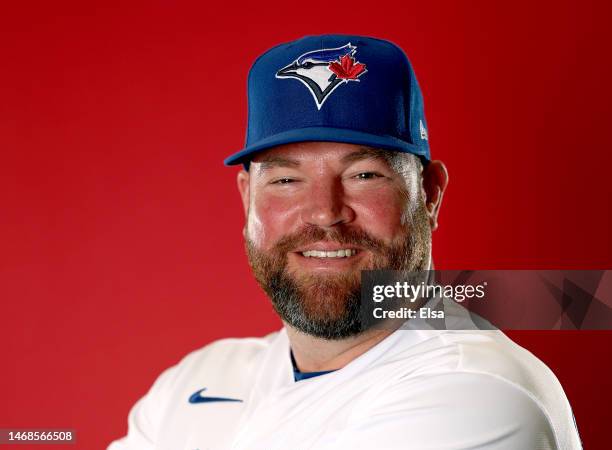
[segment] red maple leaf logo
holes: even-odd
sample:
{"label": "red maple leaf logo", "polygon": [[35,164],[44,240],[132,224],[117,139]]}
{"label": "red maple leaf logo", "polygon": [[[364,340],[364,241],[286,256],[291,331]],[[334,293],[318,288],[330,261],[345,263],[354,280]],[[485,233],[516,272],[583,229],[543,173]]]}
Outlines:
{"label": "red maple leaf logo", "polygon": [[340,58],[340,63],[334,61],[330,63],[329,68],[338,78],[348,80],[354,80],[365,71],[367,65],[360,63],[355,63],[355,59],[348,54],[346,54]]}

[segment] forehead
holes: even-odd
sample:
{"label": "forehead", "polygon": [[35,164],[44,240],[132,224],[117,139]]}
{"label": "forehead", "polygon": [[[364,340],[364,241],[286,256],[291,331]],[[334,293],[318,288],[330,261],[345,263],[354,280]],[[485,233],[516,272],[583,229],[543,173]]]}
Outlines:
{"label": "forehead", "polygon": [[363,159],[378,159],[387,162],[392,152],[365,146],[345,143],[325,142],[300,142],[278,146],[260,153],[255,156],[252,161],[254,163],[262,163],[262,166],[273,165],[300,165],[303,163],[324,161],[331,162],[348,163]]}

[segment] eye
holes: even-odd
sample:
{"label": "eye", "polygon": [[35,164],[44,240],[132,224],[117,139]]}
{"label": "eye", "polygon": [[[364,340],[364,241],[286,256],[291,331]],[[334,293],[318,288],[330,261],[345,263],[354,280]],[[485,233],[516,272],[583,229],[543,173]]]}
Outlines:
{"label": "eye", "polygon": [[375,172],[363,172],[356,175],[354,177],[360,180],[366,180],[378,178],[382,177],[383,176]]}
{"label": "eye", "polygon": [[285,177],[273,181],[269,184],[278,184],[280,185],[285,184],[289,184],[295,182],[296,180],[289,178]]}
{"label": "eye", "polygon": [[302,65],[303,68],[307,69],[311,68],[314,64],[311,62],[304,62]]}

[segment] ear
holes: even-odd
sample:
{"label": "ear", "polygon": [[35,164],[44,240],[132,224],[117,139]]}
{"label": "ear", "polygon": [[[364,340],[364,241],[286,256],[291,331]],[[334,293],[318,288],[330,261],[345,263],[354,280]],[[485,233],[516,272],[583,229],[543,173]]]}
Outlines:
{"label": "ear", "polygon": [[243,169],[238,172],[237,177],[237,184],[239,192],[240,193],[243,205],[245,216],[246,217],[248,216],[248,212],[250,197],[250,174]]}
{"label": "ear", "polygon": [[438,217],[442,201],[443,195],[448,183],[448,172],[444,164],[440,161],[435,160],[429,163],[423,170],[423,188],[425,195],[425,202],[430,224],[432,231],[436,229],[438,225]]}

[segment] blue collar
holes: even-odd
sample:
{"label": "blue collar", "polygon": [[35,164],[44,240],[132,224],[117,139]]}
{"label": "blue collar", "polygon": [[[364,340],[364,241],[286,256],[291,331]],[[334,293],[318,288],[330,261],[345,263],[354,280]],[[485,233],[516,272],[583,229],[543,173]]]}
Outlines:
{"label": "blue collar", "polygon": [[321,371],[315,372],[301,372],[297,367],[293,353],[290,349],[290,356],[293,368],[294,379],[296,382],[307,379],[312,378],[330,373],[336,370]]}

